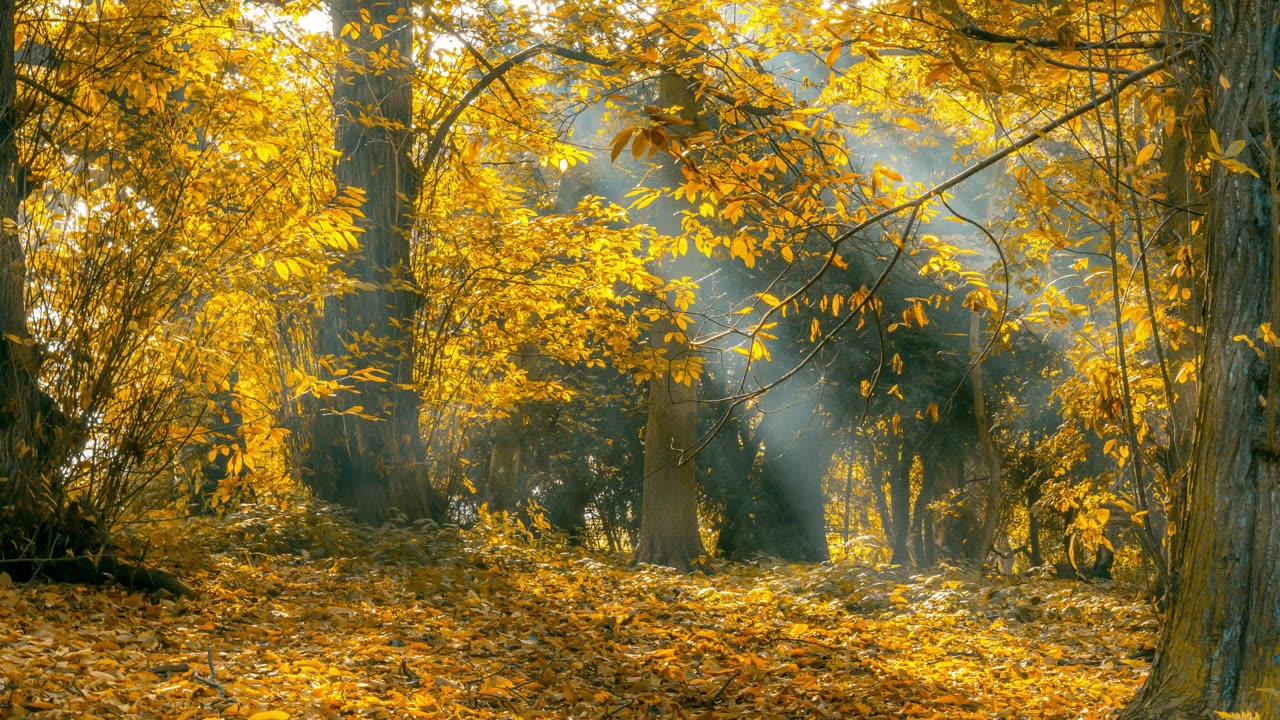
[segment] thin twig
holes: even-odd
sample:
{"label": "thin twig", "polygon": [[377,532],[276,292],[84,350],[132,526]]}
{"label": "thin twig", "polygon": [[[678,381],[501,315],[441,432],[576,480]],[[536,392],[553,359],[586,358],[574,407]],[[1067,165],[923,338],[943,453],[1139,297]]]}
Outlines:
{"label": "thin twig", "polygon": [[717,703],[727,688],[732,682],[735,679],[741,674],[741,670],[737,670],[732,673],[721,685],[717,691],[707,700],[709,704],[714,705]]}
{"label": "thin twig", "polygon": [[621,704],[601,717],[601,720],[605,720],[634,703],[634,699],[628,699],[627,701]]}
{"label": "thin twig", "polygon": [[225,698],[229,696],[223,684],[214,679],[203,676],[196,670],[192,670],[192,676],[196,681],[213,688],[217,690],[221,696]]}

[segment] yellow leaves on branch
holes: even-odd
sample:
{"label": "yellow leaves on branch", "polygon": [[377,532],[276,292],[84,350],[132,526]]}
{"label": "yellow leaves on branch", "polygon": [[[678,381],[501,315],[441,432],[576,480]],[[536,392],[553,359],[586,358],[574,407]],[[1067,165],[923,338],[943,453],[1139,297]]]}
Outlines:
{"label": "yellow leaves on branch", "polygon": [[1266,354],[1261,346],[1273,348],[1280,348],[1280,338],[1274,331],[1270,323],[1264,323],[1259,326],[1256,333],[1259,343],[1255,343],[1248,335],[1242,333],[1232,337],[1233,341],[1243,343],[1255,352],[1260,359],[1266,359]]}
{"label": "yellow leaves on branch", "polygon": [[1261,176],[1255,170],[1236,158],[1246,148],[1246,142],[1242,139],[1231,142],[1225,150],[1221,147],[1219,139],[1215,131],[1210,129],[1210,141],[1212,150],[1207,153],[1207,158],[1218,162],[1232,172],[1252,175],[1255,179]]}

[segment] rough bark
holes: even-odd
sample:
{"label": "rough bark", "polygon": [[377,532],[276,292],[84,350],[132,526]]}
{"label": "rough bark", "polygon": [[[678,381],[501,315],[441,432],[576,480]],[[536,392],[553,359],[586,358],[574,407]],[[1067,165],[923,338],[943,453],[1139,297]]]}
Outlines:
{"label": "rough bark", "polygon": [[[412,14],[403,12],[399,3],[383,0],[337,0],[331,5],[334,33],[342,38],[345,51],[335,79],[335,146],[340,155],[335,168],[337,187],[363,189],[360,248],[348,261],[345,270],[356,285],[351,291],[326,299],[317,352],[336,368],[351,372],[372,366],[386,382],[353,382],[353,392],[342,392],[322,402],[312,422],[307,482],[322,497],[354,509],[359,520],[376,526],[396,511],[411,519],[442,516],[443,505],[426,476],[425,447],[419,428],[420,398],[412,389],[414,361],[413,327],[419,299],[410,265],[411,206],[417,190],[409,152],[412,146]],[[370,23],[390,26],[376,37]]]}
{"label": "rough bark", "polygon": [[27,324],[24,298],[25,260],[16,224],[21,199],[16,186],[21,169],[18,156],[18,133],[20,118],[16,105],[16,69],[14,64],[15,0],[0,0],[0,224],[0,379],[0,470],[0,509],[0,521],[9,524],[36,511],[38,471],[29,452],[36,447],[35,423],[38,407],[38,390],[35,378],[36,364]]}
{"label": "rough bark", "polygon": [[1222,64],[1213,71],[1210,123],[1223,145],[1242,139],[1247,145],[1237,158],[1261,175],[1232,172],[1216,162],[1208,183],[1208,214],[1204,221],[1209,263],[1206,346],[1186,517],[1176,536],[1184,538],[1172,593],[1172,605],[1147,682],[1121,717],[1125,720],[1203,720],[1219,711],[1256,713],[1258,718],[1280,718],[1280,649],[1280,462],[1280,436],[1271,410],[1279,398],[1276,348],[1263,361],[1237,336],[1255,337],[1262,323],[1277,325],[1280,235],[1277,191],[1276,145],[1280,124],[1280,81],[1272,72],[1280,63],[1280,4],[1274,0],[1243,0],[1213,3],[1210,47]]}
{"label": "rough bark", "polygon": [[[636,562],[661,565],[686,570],[696,558],[706,555],[698,526],[696,465],[690,452],[696,440],[696,417],[697,381],[687,384],[675,382],[669,373],[660,373],[650,380],[650,411],[645,431],[644,478],[642,497],[640,537],[635,556]],[[665,348],[670,358],[676,359],[689,350],[682,342],[663,340],[675,328],[668,320],[659,320],[652,329],[653,345]]]}
{"label": "rough bark", "polygon": [[[634,561],[688,569],[692,560],[705,554],[697,519],[697,484],[696,463],[691,451],[697,440],[696,406],[698,382],[684,383],[676,381],[668,367],[656,371],[650,382],[649,416],[646,428],[640,535]],[[696,132],[699,126],[696,98],[687,81],[671,73],[659,78],[659,105],[678,108],[689,125],[684,128],[672,128],[673,133],[685,129]],[[661,349],[667,362],[680,362],[693,350],[684,340],[671,320],[662,317],[650,329],[652,347]],[[677,202],[673,200],[653,203],[654,226],[665,235],[675,235],[681,232]],[[667,156],[655,174],[666,187],[677,187],[682,179],[677,160]],[[681,276],[681,262],[674,262],[660,270],[662,276]]]}
{"label": "rough bark", "polygon": [[[17,223],[25,192],[25,170],[19,158],[19,132],[23,119],[18,107],[14,48],[16,9],[15,0],[0,0],[0,557],[13,558],[51,553],[65,499],[60,487],[56,470],[63,456],[53,447],[63,429],[56,420],[62,416],[54,401],[41,393],[38,382],[42,351],[29,332],[25,299],[26,264]],[[76,538],[91,543],[99,537]]]}

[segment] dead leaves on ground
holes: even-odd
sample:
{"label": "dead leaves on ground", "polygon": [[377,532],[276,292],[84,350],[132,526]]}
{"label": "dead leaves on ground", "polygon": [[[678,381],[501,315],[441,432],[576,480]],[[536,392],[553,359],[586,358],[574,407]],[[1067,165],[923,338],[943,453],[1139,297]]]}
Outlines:
{"label": "dead leaves on ground", "polygon": [[152,599],[114,589],[11,585],[0,588],[0,714],[13,716],[183,718],[236,716],[267,720],[289,717],[629,718],[634,717],[1103,718],[1128,699],[1147,671],[1145,661],[1128,659],[1153,640],[1154,620],[1132,593],[1055,580],[982,580],[955,570],[924,576],[843,564],[810,567],[716,566],[716,574],[683,576],[660,569],[634,569],[576,552],[530,547],[496,534],[474,534],[429,545],[428,560],[376,559],[376,553],[309,559],[287,555],[216,554],[195,580],[202,594],[187,600]]}

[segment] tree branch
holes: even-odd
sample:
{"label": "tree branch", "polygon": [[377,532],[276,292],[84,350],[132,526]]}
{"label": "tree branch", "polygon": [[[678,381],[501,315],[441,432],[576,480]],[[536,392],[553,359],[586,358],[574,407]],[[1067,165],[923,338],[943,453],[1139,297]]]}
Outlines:
{"label": "tree branch", "polygon": [[957,29],[965,36],[986,42],[1027,45],[1039,48],[1070,51],[1093,49],[1132,50],[1157,50],[1168,46],[1164,41],[1136,41],[1122,42],[1114,39],[1088,43],[1070,43],[1055,39],[1037,38],[1004,34],[987,30],[978,26],[975,20],[966,14],[958,18]]}
{"label": "tree branch", "polygon": [[[468,90],[436,128],[425,154],[425,167],[429,167],[436,162],[446,137],[460,116],[489,85],[502,79],[505,74],[522,63],[543,53],[548,53],[567,59],[604,67],[617,67],[618,62],[589,52],[543,43],[537,43],[488,68],[475,86]],[[711,96],[743,112],[762,117],[780,114],[781,110],[774,108],[765,108],[743,103],[726,92],[716,89],[708,89]],[[675,69],[659,66],[663,71],[675,73]]]}
{"label": "tree branch", "polygon": [[[813,286],[835,265],[840,246],[875,224],[909,210],[913,215],[908,227],[912,225],[924,204],[1034,143],[1060,127],[1090,112],[1117,97],[1130,86],[1162,70],[1196,50],[1199,44],[1192,44],[1172,53],[1161,60],[1129,74],[1115,83],[1109,91],[1029,132],[1021,138],[910,200],[879,212],[855,224],[832,240],[825,262],[805,283],[765,312],[756,327],[764,326],[779,310],[796,301]],[[730,401],[729,406],[689,453],[695,454],[705,447],[725,423],[734,408],[783,384],[795,376],[815,358],[851,321],[872,299],[903,252],[907,239],[905,235],[893,255],[865,298],[855,306],[849,308],[845,317],[820,338],[808,354],[778,378],[755,389],[722,399]],[[750,365],[750,360],[742,376],[747,377]]]}
{"label": "tree branch", "polygon": [[38,80],[24,73],[20,72],[16,74],[16,79],[20,82],[32,88],[48,98],[61,104],[71,108],[83,115],[90,115],[91,113],[72,98],[49,87]]}

